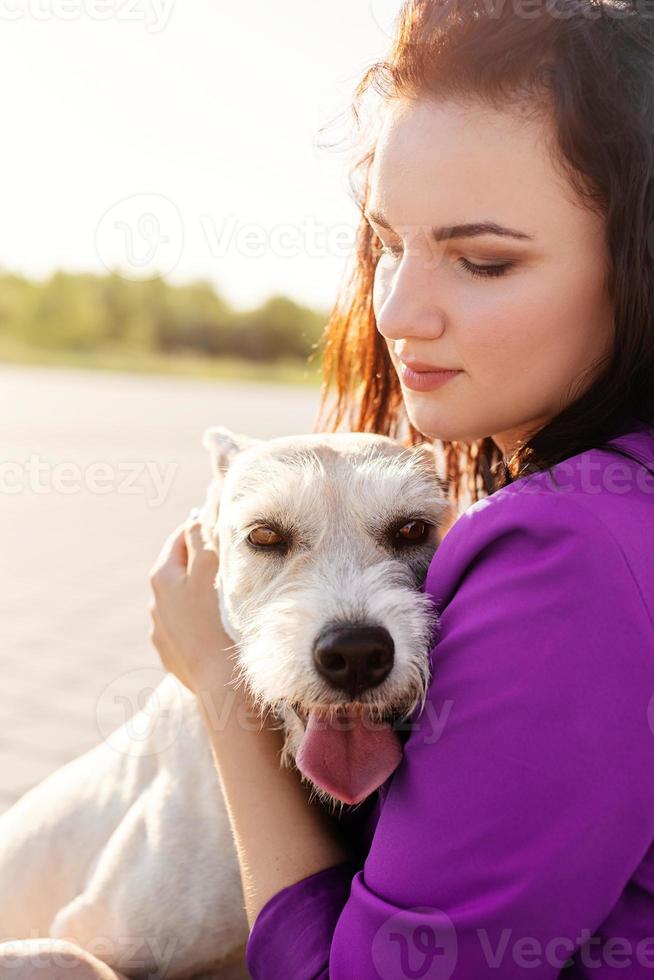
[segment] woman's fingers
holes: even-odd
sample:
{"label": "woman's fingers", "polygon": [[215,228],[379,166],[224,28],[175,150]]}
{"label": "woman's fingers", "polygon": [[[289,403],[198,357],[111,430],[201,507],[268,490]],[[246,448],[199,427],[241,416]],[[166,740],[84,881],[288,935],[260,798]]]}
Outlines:
{"label": "woman's fingers", "polygon": [[216,574],[218,565],[218,556],[212,547],[206,546],[202,534],[202,525],[195,509],[186,521],[174,530],[166,540],[156,561],[150,572],[150,583],[155,592],[161,582],[177,581],[184,577],[192,575],[195,569],[200,568],[204,574]]}
{"label": "woman's fingers", "polygon": [[170,576],[178,577],[181,571],[185,575],[188,561],[188,556],[185,535],[185,525],[182,524],[172,532],[166,540],[157,559],[150,573],[150,582],[154,589],[162,579],[166,579]]}
{"label": "woman's fingers", "polygon": [[216,573],[218,565],[217,554],[213,548],[206,546],[202,533],[202,524],[197,517],[185,525],[185,538],[188,557],[188,576],[193,576],[196,570],[201,570],[203,574]]}

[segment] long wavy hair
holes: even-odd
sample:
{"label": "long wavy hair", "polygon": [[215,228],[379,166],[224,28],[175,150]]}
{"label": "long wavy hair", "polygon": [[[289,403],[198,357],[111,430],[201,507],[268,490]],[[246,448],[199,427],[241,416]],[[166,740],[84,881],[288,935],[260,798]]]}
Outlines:
{"label": "long wavy hair", "polygon": [[[627,451],[605,444],[626,417],[654,426],[654,18],[639,12],[635,0],[560,0],[534,16],[522,16],[515,3],[484,0],[406,0],[396,21],[394,38],[387,58],[370,66],[355,88],[352,111],[358,155],[348,177],[361,217],[356,239],[355,260],[329,318],[322,339],[322,397],[315,430],[337,430],[345,420],[349,430],[386,434],[411,447],[427,440],[408,420],[398,379],[383,338],[377,330],[372,300],[374,276],[382,245],[365,217],[375,140],[362,124],[364,98],[417,98],[425,94],[479,101],[497,109],[517,104],[553,120],[556,137],[555,156],[584,204],[604,217],[610,269],[608,286],[614,309],[614,348],[592,384],[506,459],[490,437],[468,443],[429,439],[440,452],[443,474],[456,506],[464,494],[474,501],[531,472],[543,470],[590,448],[605,448],[633,459]],[[329,414],[325,417],[332,386],[337,396]]]}

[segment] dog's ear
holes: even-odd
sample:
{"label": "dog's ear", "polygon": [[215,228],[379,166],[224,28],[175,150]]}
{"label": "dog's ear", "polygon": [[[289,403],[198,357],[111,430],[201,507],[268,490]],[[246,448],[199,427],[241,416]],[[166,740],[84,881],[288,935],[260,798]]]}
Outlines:
{"label": "dog's ear", "polygon": [[215,426],[208,429],[203,434],[202,445],[209,450],[211,457],[212,472],[217,476],[223,476],[236,454],[262,441],[241,434],[237,434],[225,426]]}
{"label": "dog's ear", "polygon": [[202,443],[205,448],[209,450],[213,477],[208,487],[206,497],[200,513],[205,541],[217,548],[216,529],[225,474],[235,455],[252,445],[262,441],[238,434],[223,426],[216,426],[208,429],[204,432]]}

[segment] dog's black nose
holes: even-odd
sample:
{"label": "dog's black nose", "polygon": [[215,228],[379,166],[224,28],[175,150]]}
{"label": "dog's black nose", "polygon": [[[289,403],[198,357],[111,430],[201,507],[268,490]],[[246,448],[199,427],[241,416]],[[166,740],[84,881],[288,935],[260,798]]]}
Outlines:
{"label": "dog's black nose", "polygon": [[390,673],[394,660],[394,642],[386,628],[375,626],[344,626],[340,627],[330,627],[318,636],[314,648],[314,662],[319,673],[335,688],[347,691],[353,698],[366,689],[380,684]]}

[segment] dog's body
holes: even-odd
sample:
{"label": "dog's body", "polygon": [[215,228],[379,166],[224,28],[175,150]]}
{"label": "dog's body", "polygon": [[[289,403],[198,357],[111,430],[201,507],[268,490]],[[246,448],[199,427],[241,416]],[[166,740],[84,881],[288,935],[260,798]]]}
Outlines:
{"label": "dog's body", "polygon": [[[167,675],[141,711],[108,740],[61,768],[29,792],[0,818],[0,941],[41,936],[73,939],[120,971],[161,970],[161,975],[181,976],[211,964],[241,945],[247,937],[238,863],[208,741],[194,696],[172,675]],[[134,740],[133,731],[148,731],[147,738]]]}
{"label": "dog's body", "polygon": [[[315,434],[260,442],[216,427],[205,435],[215,471],[202,512],[205,540],[219,551],[217,589],[223,625],[238,646],[240,675],[257,709],[271,711],[286,732],[282,763],[296,766],[325,804],[358,802],[370,795],[400,761],[393,722],[406,717],[424,698],[429,675],[427,655],[436,620],[430,598],[420,591],[448,505],[430,447],[408,450],[387,437],[365,434]],[[205,727],[194,695],[168,674],[140,713],[100,745],[46,778],[0,818],[0,941],[48,936],[72,939],[127,975],[187,976],[212,967],[244,945],[247,932],[238,862]],[[366,763],[362,776],[352,758]]]}

